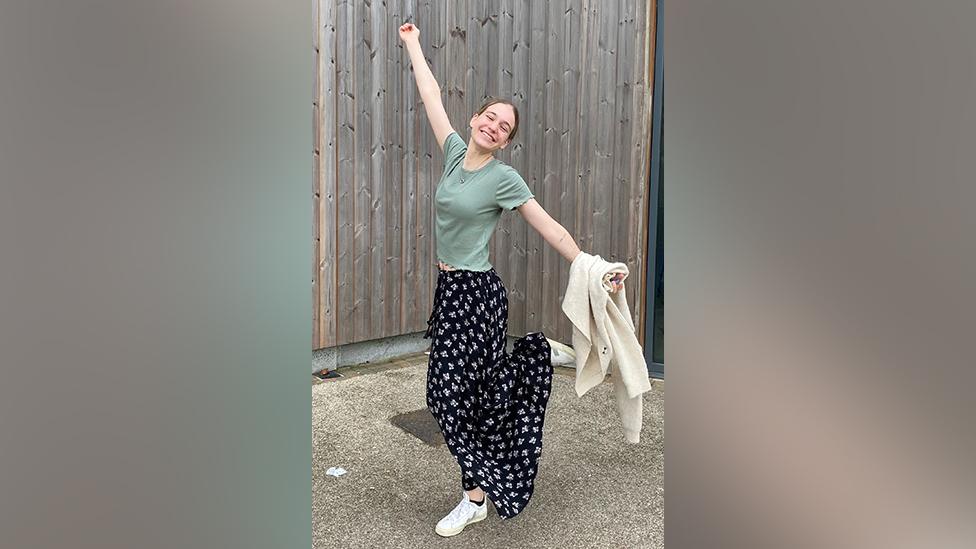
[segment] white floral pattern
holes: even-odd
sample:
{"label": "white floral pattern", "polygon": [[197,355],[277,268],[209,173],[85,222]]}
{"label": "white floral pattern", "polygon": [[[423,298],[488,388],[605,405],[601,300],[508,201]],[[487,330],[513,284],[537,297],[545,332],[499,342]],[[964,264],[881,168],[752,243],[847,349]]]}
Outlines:
{"label": "white floral pattern", "polygon": [[532,333],[516,341],[511,355],[505,352],[508,301],[506,290],[496,272],[492,269],[484,272],[461,270],[439,272],[433,307],[425,337],[433,340],[429,359],[427,385],[427,405],[438,423],[448,447],[460,466],[464,490],[482,487],[501,518],[511,518],[523,510],[531,496],[542,450],[542,429],[552,381],[549,344],[542,333]]}

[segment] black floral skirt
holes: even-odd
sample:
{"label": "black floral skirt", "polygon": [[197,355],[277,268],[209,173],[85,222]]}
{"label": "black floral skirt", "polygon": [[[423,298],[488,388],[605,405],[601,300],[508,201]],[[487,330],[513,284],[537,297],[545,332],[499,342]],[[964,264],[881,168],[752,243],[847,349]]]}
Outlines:
{"label": "black floral skirt", "polygon": [[462,486],[466,491],[478,487],[485,491],[502,518],[513,518],[526,506],[531,496],[541,454],[544,417],[551,389],[552,373],[549,345],[543,333],[532,333],[516,341],[511,355],[505,349],[508,307],[507,291],[494,269],[484,272],[439,270],[433,308],[424,338],[432,338],[427,381],[427,404],[461,470]]}

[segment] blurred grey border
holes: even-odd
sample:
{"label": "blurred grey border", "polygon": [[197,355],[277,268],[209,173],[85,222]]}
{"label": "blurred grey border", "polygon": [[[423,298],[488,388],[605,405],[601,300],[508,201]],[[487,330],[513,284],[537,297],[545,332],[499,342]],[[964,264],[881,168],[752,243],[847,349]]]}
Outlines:
{"label": "blurred grey border", "polygon": [[[0,387],[0,529],[3,547],[306,547],[310,546],[309,259],[311,36],[311,5],[208,2],[6,2],[0,9],[0,349],[4,377]],[[667,2],[664,8],[664,191],[668,294],[666,356],[668,370],[667,547],[972,547],[976,513],[971,346],[976,275],[973,172],[976,82],[974,3],[886,1],[748,2]]]}
{"label": "blurred grey border", "polygon": [[311,546],[311,407],[308,367],[311,358],[310,291],[312,128],[312,4],[234,1],[168,2],[82,0],[75,2],[4,2],[0,10],[0,359],[0,547],[282,548]]}
{"label": "blurred grey border", "polygon": [[664,168],[667,289],[665,362],[668,366],[667,547],[956,548],[976,546],[976,476],[973,472],[976,363],[972,353],[976,238],[976,133],[976,4],[969,2],[845,1],[808,2],[666,2],[664,9]]}

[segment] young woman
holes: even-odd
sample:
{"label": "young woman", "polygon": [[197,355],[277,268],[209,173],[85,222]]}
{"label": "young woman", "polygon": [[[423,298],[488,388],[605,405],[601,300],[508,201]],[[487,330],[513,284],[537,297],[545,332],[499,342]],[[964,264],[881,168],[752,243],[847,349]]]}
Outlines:
{"label": "young woman", "polygon": [[[458,506],[436,524],[436,533],[449,537],[487,516],[486,495],[503,519],[517,515],[530,500],[541,450],[543,421],[551,386],[550,346],[542,333],[532,333],[516,341],[513,353],[506,353],[507,291],[489,262],[489,241],[503,210],[518,210],[529,224],[570,263],[581,252],[571,235],[538,204],[520,174],[494,157],[495,152],[508,146],[519,129],[518,109],[508,100],[490,99],[469,119],[467,144],[450,124],[441,99],[440,89],[424,57],[416,25],[406,23],[398,31],[410,57],[417,86],[437,142],[444,154],[444,169],[435,194],[435,237],[439,271],[432,312],[425,337],[432,339],[427,382],[427,404],[461,470],[463,496]],[[622,286],[622,279],[613,281],[615,290]]]}

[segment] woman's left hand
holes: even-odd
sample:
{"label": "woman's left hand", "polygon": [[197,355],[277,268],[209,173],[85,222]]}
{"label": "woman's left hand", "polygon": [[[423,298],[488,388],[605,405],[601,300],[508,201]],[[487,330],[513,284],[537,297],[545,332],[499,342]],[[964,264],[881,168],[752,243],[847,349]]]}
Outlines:
{"label": "woman's left hand", "polygon": [[613,277],[608,281],[610,286],[610,293],[616,293],[624,288],[623,282],[627,275],[624,273],[614,273]]}

